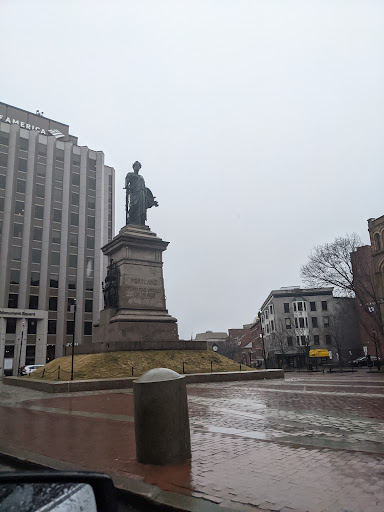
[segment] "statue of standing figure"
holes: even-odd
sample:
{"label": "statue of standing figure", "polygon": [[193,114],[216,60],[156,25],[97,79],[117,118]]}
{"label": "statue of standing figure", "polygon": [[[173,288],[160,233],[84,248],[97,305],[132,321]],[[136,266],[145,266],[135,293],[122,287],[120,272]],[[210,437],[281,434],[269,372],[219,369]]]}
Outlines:
{"label": "statue of standing figure", "polygon": [[147,218],[147,209],[155,206],[157,208],[158,204],[150,189],[146,188],[144,178],[139,173],[141,166],[140,162],[137,161],[132,165],[134,172],[128,172],[125,179],[126,199],[126,224],[131,224],[144,225]]}

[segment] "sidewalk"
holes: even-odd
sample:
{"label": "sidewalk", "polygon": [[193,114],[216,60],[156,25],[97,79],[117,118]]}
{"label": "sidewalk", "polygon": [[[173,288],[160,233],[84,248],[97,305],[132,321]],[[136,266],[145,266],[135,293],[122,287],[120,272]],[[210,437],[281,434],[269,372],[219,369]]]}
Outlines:
{"label": "sidewalk", "polygon": [[133,396],[130,391],[71,394],[52,397],[25,389],[0,390],[0,451],[56,468],[73,468],[102,471],[112,475],[117,485],[147,495],[152,499],[188,510],[262,510],[350,512],[384,511],[383,477],[384,473],[384,377],[360,372],[346,375],[321,374],[288,376],[284,381],[271,381],[194,384],[188,386],[192,449],[192,462],[179,466],[156,467],[139,464],[135,461],[133,411]]}

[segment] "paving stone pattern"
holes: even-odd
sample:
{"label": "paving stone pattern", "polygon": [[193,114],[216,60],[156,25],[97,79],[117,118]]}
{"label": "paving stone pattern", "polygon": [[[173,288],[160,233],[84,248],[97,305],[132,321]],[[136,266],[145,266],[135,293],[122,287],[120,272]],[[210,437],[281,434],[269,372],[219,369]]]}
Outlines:
{"label": "paving stone pattern", "polygon": [[193,456],[190,464],[162,468],[138,464],[135,460],[133,415],[133,397],[131,391],[117,392],[81,393],[69,396],[65,394],[51,398],[34,391],[0,385],[0,413],[3,420],[0,425],[0,446],[9,445],[58,460],[71,462],[84,469],[99,470],[141,480],[166,490],[194,496],[223,507],[245,511],[384,512],[384,376],[363,371],[345,374],[287,374],[285,381],[256,381],[188,385],[188,392]]}

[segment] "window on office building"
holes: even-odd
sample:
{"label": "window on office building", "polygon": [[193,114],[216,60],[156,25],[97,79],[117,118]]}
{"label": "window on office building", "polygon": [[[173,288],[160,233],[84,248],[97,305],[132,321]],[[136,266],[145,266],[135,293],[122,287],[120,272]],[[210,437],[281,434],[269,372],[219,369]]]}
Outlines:
{"label": "window on office building", "polygon": [[69,254],[68,264],[70,268],[77,268],[77,255],[73,254]]}
{"label": "window on office building", "polygon": [[293,346],[293,339],[290,335],[288,338],[287,336],[287,342],[288,346]]}
{"label": "window on office building", "polygon": [[51,274],[50,277],[50,287],[53,288],[58,288],[59,279],[59,275],[57,274]]}
{"label": "window on office building", "polygon": [[53,212],[53,221],[57,222],[61,222],[62,216],[61,210],[57,209],[54,209]]}
{"label": "window on office building", "polygon": [[36,219],[43,219],[44,215],[44,207],[40,205],[35,205],[35,215],[34,215]]}
{"label": "window on office building", "polygon": [[6,321],[6,333],[9,334],[15,334],[16,332],[16,318],[7,318]]}
{"label": "window on office building", "polygon": [[72,176],[72,184],[76,186],[80,186],[80,174],[76,173],[73,173]]}
{"label": "window on office building", "polygon": [[84,335],[92,335],[92,322],[84,322]]}
{"label": "window on office building", "polygon": [[78,226],[79,224],[79,214],[73,213],[71,213],[71,222],[70,222],[72,226]]}
{"label": "window on office building", "polygon": [[16,238],[22,238],[23,234],[23,224],[15,223],[14,222],[13,232],[13,236]]}
{"label": "window on office building", "polygon": [[88,180],[88,188],[91,190],[96,190],[96,179],[94,178],[89,177]]}
{"label": "window on office building", "polygon": [[87,299],[85,301],[85,312],[92,312],[93,310],[93,300]]}
{"label": "window on office building", "polygon": [[48,320],[48,334],[56,334],[56,327],[57,323],[56,320]]}
{"label": "window on office building", "polygon": [[37,330],[37,320],[35,319],[28,319],[27,334],[36,334]]}
{"label": "window on office building", "polygon": [[38,184],[36,184],[35,192],[36,196],[36,197],[43,198],[45,197],[45,189],[44,185]]}
{"label": "window on office building", "polygon": [[289,303],[284,303],[284,313],[289,313],[290,310],[289,305],[290,307]]}
{"label": "window on office building", "polygon": [[15,201],[15,214],[19,216],[23,216],[24,214],[24,207],[25,209],[24,202],[22,201]]}
{"label": "window on office building", "polygon": [[76,290],[76,276],[68,276],[68,289]]}
{"label": "window on office building", "polygon": [[320,343],[320,336],[318,335],[314,335],[314,343],[315,345],[319,345]]}
{"label": "window on office building", "polygon": [[22,172],[27,172],[27,159],[21,158],[19,158],[18,161],[18,170]]}
{"label": "window on office building", "polygon": [[321,302],[322,306],[322,310],[324,311],[327,310],[327,301],[323,301]]}
{"label": "window on office building", "polygon": [[10,272],[10,284],[19,284],[20,282],[20,270],[15,269],[11,269]]}
{"label": "window on office building", "polygon": [[94,249],[95,245],[95,238],[90,236],[87,236],[87,248],[90,249]]}
{"label": "window on office building", "polygon": [[56,297],[52,296],[54,297],[49,297],[49,311],[57,311],[58,299],[58,297]]}
{"label": "window on office building", "polygon": [[72,192],[72,197],[71,201],[72,205],[77,206],[79,206],[79,195],[80,194]]}
{"label": "window on office building", "polygon": [[52,230],[52,243],[56,244],[60,244],[61,240],[61,232],[56,230]]}
{"label": "window on office building", "polygon": [[29,298],[29,309],[38,309],[39,296],[37,295],[30,295]]}
{"label": "window on office building", "polygon": [[331,344],[331,337],[330,335],[326,335],[325,337],[326,339],[326,343],[327,345]]}
{"label": "window on office building", "polygon": [[313,328],[317,328],[318,326],[318,321],[317,317],[312,317],[312,326]]}
{"label": "window on office building", "polygon": [[40,280],[40,273],[38,272],[31,272],[31,276],[30,281],[31,286],[39,286]]}
{"label": "window on office building", "polygon": [[76,233],[70,233],[69,236],[69,243],[70,247],[77,247],[78,245],[78,234]]}
{"label": "window on office building", "polygon": [[51,265],[58,266],[60,265],[60,253],[58,252],[53,251],[52,253],[51,251]]}
{"label": "window on office building", "polygon": [[55,187],[54,190],[53,197],[55,201],[61,202],[62,200],[63,190],[60,188]]}
{"label": "window on office building", "polygon": [[37,249],[32,249],[32,263],[40,263],[41,261],[41,250]]}
{"label": "window on office building", "polygon": [[87,223],[88,228],[93,229],[95,229],[95,217],[91,216],[88,216]]}
{"label": "window on office building", "polygon": [[38,227],[34,227],[33,232],[33,240],[38,241],[42,241],[42,232],[43,232],[42,228]]}
{"label": "window on office building", "polygon": [[26,182],[25,180],[17,179],[16,191],[20,193],[25,193],[26,189]]}
{"label": "window on office building", "polygon": [[17,261],[21,261],[21,256],[22,248],[19,246],[12,246],[11,251],[11,259]]}
{"label": "window on office building", "polygon": [[67,321],[67,334],[74,334],[74,321]]}
{"label": "window on office building", "polygon": [[17,308],[18,306],[18,294],[12,294],[14,293],[10,294],[9,293],[8,300],[8,308]]}

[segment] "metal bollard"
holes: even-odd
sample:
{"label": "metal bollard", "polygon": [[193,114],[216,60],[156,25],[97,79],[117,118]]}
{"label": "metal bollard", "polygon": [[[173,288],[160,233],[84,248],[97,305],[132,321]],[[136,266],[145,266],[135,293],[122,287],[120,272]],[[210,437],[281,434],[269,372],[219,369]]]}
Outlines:
{"label": "metal bollard", "polygon": [[164,368],[157,368],[147,372],[133,383],[134,401],[134,416],[137,459],[139,463],[161,465],[182,463],[191,458],[190,432],[185,377],[171,370]]}
{"label": "metal bollard", "polygon": [[210,370],[212,374],[212,372],[213,363],[211,360],[210,365]]}
{"label": "metal bollard", "polygon": [[60,364],[58,367],[58,380],[60,380]]}

